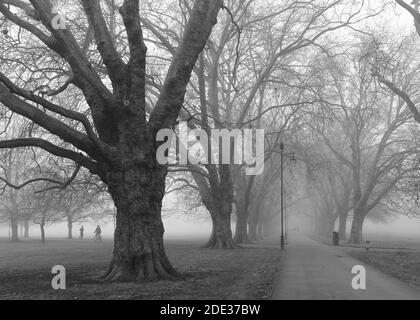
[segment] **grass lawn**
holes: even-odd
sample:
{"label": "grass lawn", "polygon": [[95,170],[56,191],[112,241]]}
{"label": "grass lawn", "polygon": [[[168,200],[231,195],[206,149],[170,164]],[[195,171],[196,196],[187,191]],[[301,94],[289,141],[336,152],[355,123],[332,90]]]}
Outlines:
{"label": "grass lawn", "polygon": [[371,251],[353,251],[349,252],[352,256],[365,263],[385,273],[403,281],[413,286],[420,288],[420,251],[408,251],[386,250],[375,250]]}
{"label": "grass lawn", "polygon": [[[185,276],[185,280],[136,283],[104,283],[99,278],[107,269],[112,253],[112,242],[105,240],[101,242],[70,240],[50,240],[44,245],[38,242],[11,243],[0,240],[0,299],[145,299],[209,299],[268,299],[271,291],[271,287],[280,262],[280,250],[274,246],[264,245],[250,245],[238,250],[222,250],[202,249],[199,242],[168,242],[166,246],[168,255],[175,268]],[[56,291],[51,288],[52,275],[51,270],[54,265],[62,265],[66,268],[67,280],[67,290]]]}

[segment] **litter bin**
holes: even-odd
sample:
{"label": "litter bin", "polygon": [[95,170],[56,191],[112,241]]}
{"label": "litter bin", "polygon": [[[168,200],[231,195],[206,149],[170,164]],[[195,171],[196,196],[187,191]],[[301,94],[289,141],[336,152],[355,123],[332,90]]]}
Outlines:
{"label": "litter bin", "polygon": [[335,246],[339,246],[339,233],[337,232],[333,232],[333,245]]}

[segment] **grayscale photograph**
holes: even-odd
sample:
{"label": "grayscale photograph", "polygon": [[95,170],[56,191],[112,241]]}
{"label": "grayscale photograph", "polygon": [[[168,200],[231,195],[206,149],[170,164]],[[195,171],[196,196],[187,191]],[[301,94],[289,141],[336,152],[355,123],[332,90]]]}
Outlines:
{"label": "grayscale photograph", "polygon": [[154,318],[217,318],[233,316],[268,319],[268,312],[288,300],[420,300],[420,0],[0,0],[0,301],[33,300],[131,300],[149,306]]}

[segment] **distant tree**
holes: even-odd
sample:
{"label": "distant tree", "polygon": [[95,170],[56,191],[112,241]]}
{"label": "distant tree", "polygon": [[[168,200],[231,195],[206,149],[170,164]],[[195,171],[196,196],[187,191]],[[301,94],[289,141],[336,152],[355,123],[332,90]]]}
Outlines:
{"label": "distant tree", "polygon": [[104,218],[112,216],[114,213],[112,200],[108,197],[106,193],[100,191],[85,184],[79,184],[81,185],[72,186],[62,191],[61,192],[62,199],[60,212],[62,213],[64,219],[67,223],[67,231],[68,229],[67,238],[69,239],[73,239],[73,225],[76,223],[82,223],[91,220],[100,220]]}
{"label": "distant tree", "polygon": [[[280,127],[285,119],[281,117],[293,114],[309,101],[295,98],[300,95],[293,90],[294,82],[289,79],[299,78],[300,69],[292,66],[300,64],[300,58],[305,59],[304,51],[313,46],[320,46],[325,35],[350,25],[356,20],[361,7],[347,7],[348,1],[325,1],[299,2],[293,1],[273,2],[261,4],[254,1],[226,1],[224,4],[228,12],[215,29],[200,57],[198,66],[194,70],[194,75],[191,87],[187,94],[188,99],[182,117],[187,120],[192,129],[202,129],[209,132],[213,129],[241,129],[251,126],[255,128],[268,127],[271,122],[278,122]],[[244,193],[251,190],[254,178],[249,179],[244,188],[235,185],[234,166],[227,164],[198,166],[191,163],[173,170],[190,171],[200,192],[201,199],[211,216],[213,228],[207,246],[213,248],[236,248],[238,243],[247,242],[248,200]],[[154,39],[169,53],[173,52],[180,39],[172,30],[186,21],[168,18],[164,15],[156,14],[156,18],[141,18]],[[231,231],[232,203],[236,203],[236,233],[234,239]],[[346,7],[350,15],[336,15],[336,9]],[[152,6],[157,13],[168,9],[159,5]],[[289,95],[275,94],[276,88],[285,93],[287,87]],[[335,15],[334,22],[328,21],[331,15]],[[244,194],[237,193],[235,198],[235,189],[239,192],[243,190]]]}
{"label": "distant tree", "polygon": [[39,225],[40,229],[42,243],[46,243],[46,234],[45,229],[48,224],[54,224],[63,220],[63,218],[60,212],[62,207],[62,203],[63,199],[62,194],[56,191],[45,192],[36,194],[32,197],[30,201],[31,205],[31,209],[34,213],[32,217],[34,224]]}
{"label": "distant tree", "polygon": [[[403,99],[396,99],[395,95],[383,94],[377,90],[374,82],[370,76],[370,66],[365,51],[359,51],[355,50],[349,62],[340,65],[347,67],[336,69],[334,62],[327,68],[330,75],[330,85],[323,85],[322,93],[330,98],[322,104],[324,116],[317,121],[317,130],[334,156],[351,171],[352,179],[352,199],[353,219],[350,238],[351,243],[359,244],[362,240],[362,230],[365,219],[370,212],[395,188],[397,183],[416,169],[408,165],[417,152],[419,152],[410,123],[410,114]],[[327,75],[323,74],[321,82],[327,83]]]}
{"label": "distant tree", "polygon": [[0,168],[0,183],[1,187],[0,202],[1,207],[6,219],[10,223],[12,239],[14,242],[19,241],[19,224],[24,224],[25,230],[24,237],[27,238],[29,230],[29,223],[31,219],[31,213],[25,207],[25,198],[27,195],[28,190],[24,188],[26,185],[25,180],[29,177],[33,167],[27,165],[31,160],[31,153],[26,150],[8,150],[1,153]]}

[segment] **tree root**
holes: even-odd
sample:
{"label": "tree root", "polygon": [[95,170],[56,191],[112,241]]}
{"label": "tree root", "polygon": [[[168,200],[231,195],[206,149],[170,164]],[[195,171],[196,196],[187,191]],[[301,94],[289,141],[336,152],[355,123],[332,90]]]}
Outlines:
{"label": "tree root", "polygon": [[151,259],[147,257],[137,263],[135,268],[129,267],[123,263],[118,263],[112,262],[108,270],[100,279],[107,282],[148,282],[164,280],[171,281],[182,279],[182,277],[170,264],[165,258],[157,259]]}
{"label": "tree root", "polygon": [[240,235],[242,236],[235,236],[233,241],[234,241],[235,244],[249,244],[253,243],[248,236]]}
{"label": "tree root", "polygon": [[207,244],[203,246],[203,248],[210,249],[238,249],[242,247],[240,246],[234,242],[232,238],[220,237],[212,237],[208,242]]}

